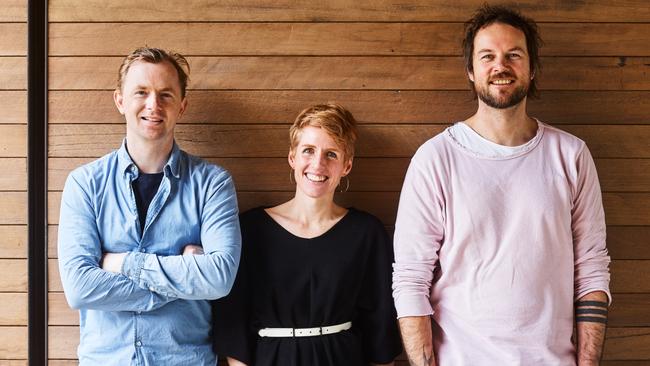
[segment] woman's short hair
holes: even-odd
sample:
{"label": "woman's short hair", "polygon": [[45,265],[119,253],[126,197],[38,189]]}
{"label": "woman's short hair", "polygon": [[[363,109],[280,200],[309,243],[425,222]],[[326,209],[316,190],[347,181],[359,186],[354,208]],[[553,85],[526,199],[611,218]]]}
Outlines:
{"label": "woman's short hair", "polygon": [[290,129],[289,133],[290,141],[290,148],[292,153],[299,142],[301,131],[306,127],[310,126],[322,128],[343,150],[345,160],[350,159],[354,157],[355,144],[357,137],[357,122],[350,112],[338,104],[318,104],[305,109],[298,115]]}

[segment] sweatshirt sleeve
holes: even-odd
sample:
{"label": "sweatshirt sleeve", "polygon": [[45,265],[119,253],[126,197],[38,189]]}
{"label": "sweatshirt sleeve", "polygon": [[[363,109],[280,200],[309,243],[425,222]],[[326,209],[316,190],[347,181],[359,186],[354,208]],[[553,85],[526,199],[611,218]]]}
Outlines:
{"label": "sweatshirt sleeve", "polygon": [[572,230],[574,249],[574,276],[575,280],[574,295],[576,300],[591,292],[602,291],[606,293],[611,303],[611,294],[609,288],[610,273],[608,268],[610,260],[606,246],[606,226],[600,186],[594,162],[588,148],[584,146],[577,159],[576,165],[577,169],[577,177],[572,210]]}
{"label": "sweatshirt sleeve", "polygon": [[421,149],[413,158],[407,172],[400,197],[395,229],[394,242],[395,262],[393,266],[393,294],[398,318],[409,316],[424,316],[433,314],[433,310],[429,299],[435,267],[438,260],[438,254],[444,235],[444,201],[440,190],[441,184],[440,180],[433,170],[431,164],[427,164],[425,159],[429,158]]}

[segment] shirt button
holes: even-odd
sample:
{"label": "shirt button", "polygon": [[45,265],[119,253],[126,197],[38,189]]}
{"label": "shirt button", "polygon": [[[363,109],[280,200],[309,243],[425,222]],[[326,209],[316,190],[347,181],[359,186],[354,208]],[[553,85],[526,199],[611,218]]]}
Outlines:
{"label": "shirt button", "polygon": [[155,288],[152,286],[150,286],[149,289],[150,291],[155,292]]}
{"label": "shirt button", "polygon": [[138,315],[142,313],[141,311],[138,311],[136,312]]}
{"label": "shirt button", "polygon": [[141,248],[140,251],[140,252],[144,252],[142,253],[146,252],[146,249],[145,248]]}
{"label": "shirt button", "polygon": [[138,347],[141,347],[142,346],[142,342],[140,341],[136,341],[135,345]]}

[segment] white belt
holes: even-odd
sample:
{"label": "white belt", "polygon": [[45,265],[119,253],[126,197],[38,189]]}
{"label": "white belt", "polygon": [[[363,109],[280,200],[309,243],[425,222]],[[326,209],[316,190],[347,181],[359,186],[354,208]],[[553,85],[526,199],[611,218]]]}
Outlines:
{"label": "white belt", "polygon": [[307,328],[264,328],[259,330],[258,334],[262,337],[300,337],[317,336],[337,333],[351,328],[352,323],[350,321],[341,324],[330,326]]}

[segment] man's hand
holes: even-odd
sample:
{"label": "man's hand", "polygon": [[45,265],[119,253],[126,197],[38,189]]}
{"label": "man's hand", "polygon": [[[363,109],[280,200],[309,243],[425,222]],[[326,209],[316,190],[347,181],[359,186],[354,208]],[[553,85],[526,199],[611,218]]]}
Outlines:
{"label": "man's hand", "polygon": [[127,254],[128,253],[104,253],[102,257],[101,268],[107,271],[115,273],[121,273],[122,269],[122,265]]}
{"label": "man's hand", "polygon": [[204,254],[204,252],[202,246],[193,244],[188,244],[188,245],[184,247],[182,254],[183,255],[200,255]]}

